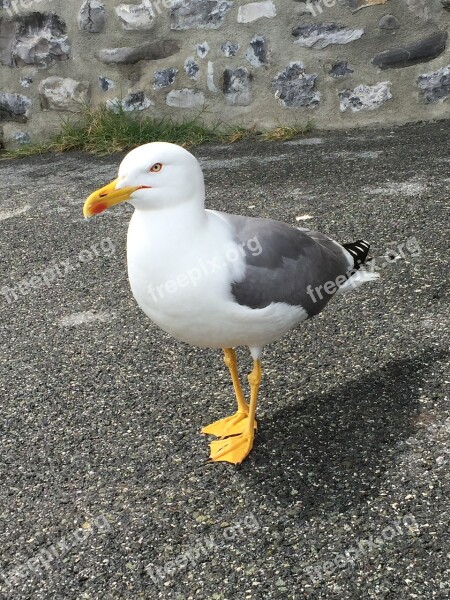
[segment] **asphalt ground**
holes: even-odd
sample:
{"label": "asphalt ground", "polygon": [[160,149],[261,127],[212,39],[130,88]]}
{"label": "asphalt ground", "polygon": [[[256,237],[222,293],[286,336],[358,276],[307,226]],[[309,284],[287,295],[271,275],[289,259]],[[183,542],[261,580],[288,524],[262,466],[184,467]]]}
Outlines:
{"label": "asphalt ground", "polygon": [[[87,194],[114,178],[122,156],[99,158],[77,153],[0,162],[1,193],[0,208],[1,229],[0,592],[6,599],[301,599],[443,599],[449,597],[450,518],[448,350],[450,122],[391,129],[326,133],[286,143],[260,143],[202,147],[195,150],[205,169],[209,207],[242,214],[269,217],[317,229],[343,242],[363,238],[371,241],[382,280],[332,301],[322,314],[266,349],[263,359],[264,378],[259,403],[259,429],[253,452],[241,466],[207,463],[208,439],[198,433],[202,426],[234,411],[234,396],[226,367],[219,352],[192,348],[175,341],[152,324],[136,306],[127,282],[125,248],[130,206],[119,206],[87,222],[80,211]],[[243,377],[252,367],[247,350],[238,351]]]}

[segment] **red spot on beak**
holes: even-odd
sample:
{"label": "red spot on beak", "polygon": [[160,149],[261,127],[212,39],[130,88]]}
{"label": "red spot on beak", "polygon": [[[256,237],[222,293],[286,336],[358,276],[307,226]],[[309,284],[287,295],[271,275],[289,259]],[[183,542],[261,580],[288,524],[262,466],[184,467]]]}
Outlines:
{"label": "red spot on beak", "polygon": [[100,204],[97,204],[91,208],[91,212],[94,214],[99,214],[103,212],[107,209],[107,205],[102,203],[98,203]]}

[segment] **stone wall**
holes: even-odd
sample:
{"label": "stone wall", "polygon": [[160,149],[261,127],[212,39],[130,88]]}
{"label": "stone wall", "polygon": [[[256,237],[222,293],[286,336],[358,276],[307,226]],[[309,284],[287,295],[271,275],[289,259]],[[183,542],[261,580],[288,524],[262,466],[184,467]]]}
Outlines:
{"label": "stone wall", "polygon": [[120,102],[125,110],[156,116],[169,115],[180,118],[202,113],[204,120],[270,128],[282,124],[303,123],[311,119],[318,128],[338,128],[450,117],[450,59],[447,40],[450,21],[450,0],[266,0],[255,2],[232,0],[143,0],[125,4],[119,0],[0,0],[0,119],[4,144],[35,142],[59,128],[62,116],[79,111],[81,105],[106,103],[112,111]]}

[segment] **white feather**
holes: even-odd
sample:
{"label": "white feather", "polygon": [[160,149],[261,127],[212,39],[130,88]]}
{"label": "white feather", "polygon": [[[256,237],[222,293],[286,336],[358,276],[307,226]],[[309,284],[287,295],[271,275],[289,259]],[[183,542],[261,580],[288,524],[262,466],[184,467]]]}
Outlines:
{"label": "white feather", "polygon": [[358,288],[365,283],[378,280],[381,276],[377,273],[374,273],[363,270],[359,270],[343,284],[339,287],[336,293],[338,295],[354,290]]}

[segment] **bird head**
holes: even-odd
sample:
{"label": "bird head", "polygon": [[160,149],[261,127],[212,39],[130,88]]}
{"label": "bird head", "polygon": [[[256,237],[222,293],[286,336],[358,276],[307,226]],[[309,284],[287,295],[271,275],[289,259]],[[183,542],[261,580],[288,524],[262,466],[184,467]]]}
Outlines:
{"label": "bird head", "polygon": [[123,160],[119,169],[118,178],[90,195],[84,204],[83,213],[86,218],[101,213],[112,206],[127,201],[138,210],[156,210],[171,207],[188,202],[204,202],[204,185],[203,174],[197,159],[182,147],[174,144],[162,142],[154,142],[139,147],[131,151]]}

